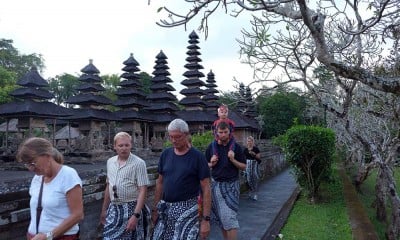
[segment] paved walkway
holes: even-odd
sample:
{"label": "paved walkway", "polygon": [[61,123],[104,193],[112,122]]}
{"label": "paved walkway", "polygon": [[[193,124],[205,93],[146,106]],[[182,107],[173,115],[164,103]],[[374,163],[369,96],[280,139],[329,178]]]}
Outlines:
{"label": "paved walkway", "polygon": [[[283,172],[261,183],[259,188],[258,201],[248,199],[247,194],[243,193],[240,198],[238,215],[240,228],[238,232],[238,239],[256,240],[265,239],[274,239],[283,225],[290,210],[297,196],[298,192],[297,184],[294,179],[289,170],[284,170]],[[221,230],[212,223],[211,228],[210,240],[218,240],[223,239]]]}

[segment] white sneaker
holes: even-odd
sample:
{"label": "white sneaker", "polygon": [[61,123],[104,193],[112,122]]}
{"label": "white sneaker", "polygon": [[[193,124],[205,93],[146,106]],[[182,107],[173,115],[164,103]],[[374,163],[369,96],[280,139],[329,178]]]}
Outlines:
{"label": "white sneaker", "polygon": [[255,194],[252,199],[255,201],[259,200],[258,199],[258,198],[257,194]]}

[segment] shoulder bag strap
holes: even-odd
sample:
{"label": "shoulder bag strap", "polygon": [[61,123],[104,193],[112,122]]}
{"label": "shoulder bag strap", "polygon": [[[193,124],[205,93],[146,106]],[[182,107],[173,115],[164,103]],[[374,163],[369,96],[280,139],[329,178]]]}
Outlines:
{"label": "shoulder bag strap", "polygon": [[38,201],[36,217],[36,234],[38,234],[38,230],[39,226],[40,218],[42,210],[42,196],[44,180],[44,176],[42,176],[42,180],[39,194]]}

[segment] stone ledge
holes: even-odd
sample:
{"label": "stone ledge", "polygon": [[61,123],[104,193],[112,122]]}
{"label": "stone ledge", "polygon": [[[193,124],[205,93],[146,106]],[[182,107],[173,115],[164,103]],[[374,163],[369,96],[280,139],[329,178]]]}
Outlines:
{"label": "stone ledge", "polygon": [[284,204],[270,226],[269,227],[265,233],[262,239],[263,240],[275,240],[280,231],[285,224],[290,213],[296,200],[297,200],[299,193],[301,192],[299,187],[297,187],[289,198]]}

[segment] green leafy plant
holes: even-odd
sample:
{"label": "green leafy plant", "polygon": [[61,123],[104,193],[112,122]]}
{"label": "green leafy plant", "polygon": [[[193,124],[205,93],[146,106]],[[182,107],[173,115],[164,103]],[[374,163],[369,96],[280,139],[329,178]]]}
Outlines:
{"label": "green leafy plant", "polygon": [[315,126],[310,126],[298,125],[291,128],[286,132],[285,136],[279,139],[283,148],[287,160],[292,167],[298,182],[306,191],[310,199],[314,201],[318,194],[319,188],[322,182],[331,179],[332,165],[334,159],[335,147],[335,137],[334,133],[331,129]]}
{"label": "green leafy plant", "polygon": [[204,152],[210,143],[214,140],[214,136],[212,133],[212,131],[207,131],[207,132],[200,134],[198,133],[194,134],[191,136],[192,140],[192,145],[201,151],[203,151]]}
{"label": "green leafy plant", "polygon": [[[190,136],[191,140],[192,146],[196,147],[197,149],[203,152],[204,152],[210,143],[214,140],[214,137],[211,130],[206,132],[202,133],[196,133]],[[165,142],[164,147],[171,147],[172,145],[170,141],[166,141],[168,142]]]}

